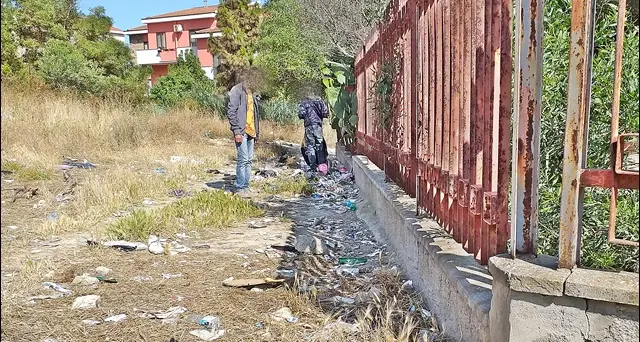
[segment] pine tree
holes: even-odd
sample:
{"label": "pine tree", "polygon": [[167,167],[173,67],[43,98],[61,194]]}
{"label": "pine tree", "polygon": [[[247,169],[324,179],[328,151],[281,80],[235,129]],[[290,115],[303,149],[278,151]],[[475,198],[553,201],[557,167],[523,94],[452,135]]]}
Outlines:
{"label": "pine tree", "polygon": [[218,37],[210,37],[208,44],[208,50],[215,56],[219,56],[220,62],[217,73],[217,83],[223,86],[232,87],[235,80],[235,73],[241,68],[252,65],[257,50],[258,30],[261,15],[261,11],[258,6],[250,5],[250,0],[227,0],[221,2],[217,15],[217,25],[222,31],[222,36]]}

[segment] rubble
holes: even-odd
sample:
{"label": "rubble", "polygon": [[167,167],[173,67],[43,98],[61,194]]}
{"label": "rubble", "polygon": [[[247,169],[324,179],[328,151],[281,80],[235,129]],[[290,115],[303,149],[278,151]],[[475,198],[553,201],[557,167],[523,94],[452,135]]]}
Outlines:
{"label": "rubble", "polygon": [[85,296],[77,297],[74,301],[72,305],[72,309],[86,309],[97,308],[100,300],[100,296],[98,295],[89,295]]}

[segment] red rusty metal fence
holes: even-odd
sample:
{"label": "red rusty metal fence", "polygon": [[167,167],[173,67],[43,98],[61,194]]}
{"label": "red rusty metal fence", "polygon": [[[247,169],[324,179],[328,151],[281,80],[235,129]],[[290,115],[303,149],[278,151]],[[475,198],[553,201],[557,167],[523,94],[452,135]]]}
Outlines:
{"label": "red rusty metal fence", "polygon": [[[511,0],[391,0],[383,21],[373,32],[355,59],[359,117],[355,152],[366,155],[410,195],[417,198],[418,210],[428,213],[484,265],[489,257],[506,252],[509,238],[512,253],[537,253],[538,207],[542,69],[543,1],[515,0],[515,59],[511,55],[512,27]],[[609,243],[638,246],[638,242],[618,239],[614,233],[618,189],[639,189],[639,173],[637,168],[630,170],[623,167],[623,159],[631,138],[638,139],[638,134],[619,133],[619,124],[622,54],[626,0],[619,0],[611,132],[611,168],[606,170],[585,169],[588,134],[595,0],[573,0],[566,128],[560,221],[559,268],[573,268],[579,264],[581,223],[584,187],[611,188]],[[381,95],[376,88],[386,65],[392,65],[391,113],[388,121],[376,104]],[[510,134],[512,115],[511,108],[512,62],[515,66],[513,113],[513,134]],[[510,142],[513,150],[513,164],[510,170]],[[511,180],[511,218],[508,193]]]}
{"label": "red rusty metal fence", "polygon": [[[356,152],[366,155],[411,196],[417,196],[418,207],[432,216],[484,265],[492,255],[506,252],[509,235],[508,196],[510,161],[511,86],[512,70],[511,43],[511,0],[394,0],[387,9],[385,20],[378,26],[356,57],[355,69],[357,80],[359,122],[357,136]],[[386,127],[378,111],[370,101],[377,95],[373,86],[385,62],[397,65],[391,97],[393,113]]]}

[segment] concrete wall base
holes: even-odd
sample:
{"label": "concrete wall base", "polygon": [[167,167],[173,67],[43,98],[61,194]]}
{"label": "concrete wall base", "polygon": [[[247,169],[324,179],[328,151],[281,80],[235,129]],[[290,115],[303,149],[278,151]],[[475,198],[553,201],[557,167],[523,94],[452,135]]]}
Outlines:
{"label": "concrete wall base", "polygon": [[[421,219],[416,216],[417,201],[404,194],[401,188],[391,183],[386,183],[384,172],[363,156],[351,156],[351,167],[362,196],[367,202],[364,207],[358,207],[358,213],[366,221],[375,221],[372,227],[378,238],[388,243],[402,264],[405,272],[411,278],[445,334],[455,341],[467,341],[480,342],[489,341],[489,311],[491,300],[491,287],[492,279],[486,267],[480,266],[471,255],[465,252],[459,244],[434,221],[429,219]],[[348,166],[348,154],[337,148],[337,157]]]}

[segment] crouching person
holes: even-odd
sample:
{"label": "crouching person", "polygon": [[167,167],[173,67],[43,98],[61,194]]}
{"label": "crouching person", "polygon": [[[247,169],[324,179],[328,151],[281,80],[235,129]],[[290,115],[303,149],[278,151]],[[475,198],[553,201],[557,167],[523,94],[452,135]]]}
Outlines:
{"label": "crouching person", "polygon": [[299,118],[304,121],[305,133],[304,138],[306,150],[306,155],[311,171],[315,172],[320,170],[323,174],[327,172],[327,162],[323,147],[324,140],[323,135],[323,119],[328,118],[329,114],[328,108],[322,99],[314,94],[312,91],[309,91],[306,97],[304,97],[299,106]]}

